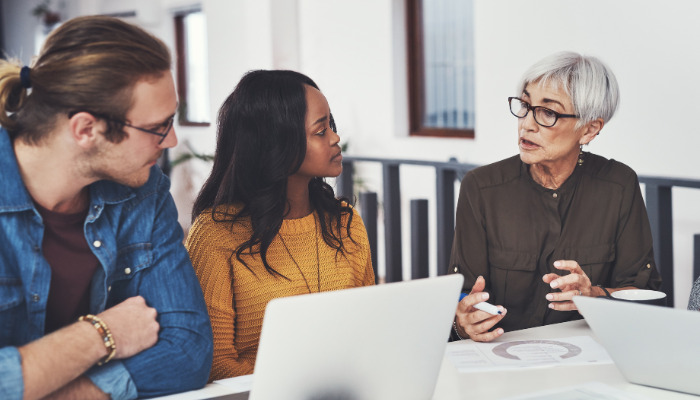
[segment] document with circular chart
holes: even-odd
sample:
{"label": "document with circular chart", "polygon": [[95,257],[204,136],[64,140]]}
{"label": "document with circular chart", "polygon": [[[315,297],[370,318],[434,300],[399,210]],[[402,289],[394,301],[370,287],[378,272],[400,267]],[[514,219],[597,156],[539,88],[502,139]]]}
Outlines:
{"label": "document with circular chart", "polygon": [[477,343],[469,341],[449,343],[446,349],[447,356],[459,372],[474,372],[526,368],[537,368],[570,365],[601,364],[612,364],[612,360],[604,348],[589,336],[572,337],[555,339],[542,339],[518,340],[505,342]]}

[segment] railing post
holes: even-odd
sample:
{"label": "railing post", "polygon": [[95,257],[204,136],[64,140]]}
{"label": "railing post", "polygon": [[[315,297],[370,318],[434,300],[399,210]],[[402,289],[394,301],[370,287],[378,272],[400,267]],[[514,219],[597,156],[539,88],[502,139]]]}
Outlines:
{"label": "railing post", "polygon": [[340,176],[337,177],[336,182],[337,189],[338,193],[338,197],[345,197],[349,199],[353,202],[353,185],[354,161],[346,161],[345,158],[342,162],[342,166],[343,168]]}
{"label": "railing post", "polygon": [[695,282],[700,276],[700,234],[694,234],[694,259],[693,278],[692,282]]}
{"label": "railing post", "polygon": [[385,281],[388,283],[402,281],[402,257],[401,234],[401,206],[400,193],[399,170],[399,164],[387,163],[383,163],[383,172],[384,222],[385,234],[386,274]]}
{"label": "railing post", "polygon": [[446,275],[448,271],[451,249],[453,244],[455,217],[454,192],[454,182],[456,178],[456,170],[437,167],[436,170],[436,188],[437,210],[437,275]]}
{"label": "railing post", "polygon": [[411,266],[412,272],[411,279],[429,278],[429,248],[428,215],[428,200],[424,199],[417,199],[410,202],[411,212]]}
{"label": "railing post", "polygon": [[360,194],[361,216],[366,229],[371,253],[371,257],[375,278],[375,284],[378,283],[377,245],[377,207],[378,203],[377,198],[377,193],[373,192],[364,192]]}
{"label": "railing post", "polygon": [[674,277],[673,254],[673,235],[672,212],[672,188],[669,186],[663,186],[646,183],[646,206],[652,233],[653,245],[655,261],[662,279],[661,291],[665,292],[667,296],[667,307],[674,307]]}

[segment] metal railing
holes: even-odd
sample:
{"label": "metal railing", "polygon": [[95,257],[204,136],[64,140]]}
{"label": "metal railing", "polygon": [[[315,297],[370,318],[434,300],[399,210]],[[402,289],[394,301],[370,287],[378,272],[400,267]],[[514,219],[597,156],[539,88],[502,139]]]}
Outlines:
{"label": "metal railing", "polygon": [[[455,201],[454,182],[479,165],[459,163],[455,161],[439,162],[347,156],[343,160],[343,172],[337,180],[338,194],[351,198],[353,194],[353,175],[355,162],[381,163],[383,174],[382,186],[383,198],[385,258],[386,269],[385,282],[403,281],[401,229],[401,198],[399,165],[411,165],[433,167],[436,173],[437,229],[437,275],[446,275],[454,236],[455,214]],[[700,188],[700,181],[657,177],[640,176],[638,181],[646,185],[646,205],[653,237],[655,261],[663,281],[661,290],[667,294],[667,306],[674,307],[673,229],[672,214],[672,187]],[[411,200],[411,240],[412,278],[428,277],[428,199]],[[360,193],[361,215],[367,229],[372,253],[372,259],[377,277],[377,204],[377,193]],[[694,235],[694,279],[700,275],[700,235]]]}
{"label": "metal railing", "polygon": [[[700,181],[692,180],[643,176],[639,176],[639,182],[645,184],[646,188],[645,192],[646,206],[652,233],[654,253],[656,264],[662,279],[661,290],[667,294],[667,306],[674,307],[674,276],[672,202],[672,187],[679,187],[700,189]],[[700,275],[700,235],[695,235],[694,242],[694,262],[693,281]]]}

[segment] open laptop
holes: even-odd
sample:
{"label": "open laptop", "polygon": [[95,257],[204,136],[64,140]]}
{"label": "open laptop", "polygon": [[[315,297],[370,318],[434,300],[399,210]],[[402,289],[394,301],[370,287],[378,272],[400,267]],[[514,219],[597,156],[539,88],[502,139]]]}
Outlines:
{"label": "open laptop", "polygon": [[700,395],[700,327],[700,312],[675,309],[650,305],[641,305],[630,302],[575,296],[574,302],[601,343],[608,352],[626,379],[633,383]]}
{"label": "open laptop", "polygon": [[271,300],[266,309],[252,388],[250,400],[299,400],[428,399],[433,395],[464,277],[455,275]]}

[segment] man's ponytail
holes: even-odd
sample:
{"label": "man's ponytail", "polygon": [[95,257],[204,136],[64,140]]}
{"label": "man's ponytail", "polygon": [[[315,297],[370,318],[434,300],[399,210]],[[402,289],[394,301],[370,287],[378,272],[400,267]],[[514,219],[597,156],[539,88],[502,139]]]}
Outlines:
{"label": "man's ponytail", "polygon": [[17,60],[11,60],[9,61],[0,59],[0,125],[8,130],[12,131],[16,128],[17,124],[10,114],[14,113],[20,110],[26,100],[27,94],[27,90],[24,86],[21,78],[22,68]]}

